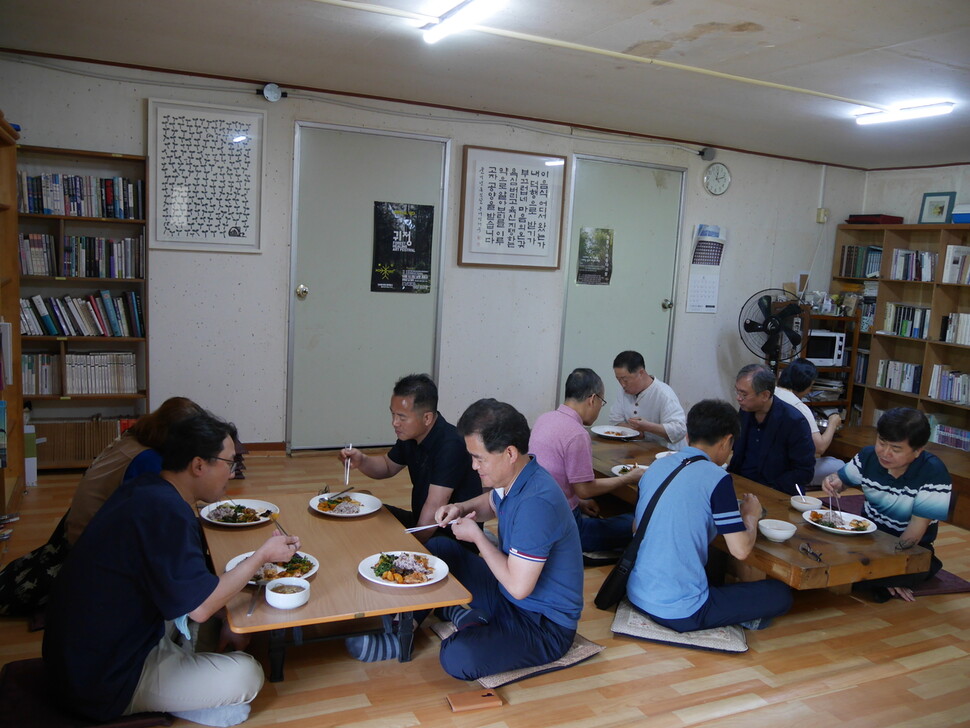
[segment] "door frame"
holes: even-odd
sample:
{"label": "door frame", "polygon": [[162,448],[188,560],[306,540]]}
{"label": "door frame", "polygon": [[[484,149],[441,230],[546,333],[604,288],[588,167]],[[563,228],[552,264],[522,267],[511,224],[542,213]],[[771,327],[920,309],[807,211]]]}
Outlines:
{"label": "door frame", "polygon": [[292,454],[292,416],[294,392],[295,326],[294,316],[295,290],[297,276],[301,158],[301,135],[304,129],[309,130],[317,129],[436,142],[443,144],[442,170],[438,205],[439,211],[438,262],[433,285],[437,285],[434,312],[434,331],[431,356],[433,370],[430,375],[437,381],[441,333],[439,324],[441,319],[443,298],[441,289],[445,262],[445,239],[450,217],[448,207],[452,148],[452,138],[424,134],[306,121],[296,121],[294,132],[293,175],[292,184],[290,258],[287,298],[287,332],[285,438],[285,451],[288,456]]}
{"label": "door frame", "polygon": [[575,200],[575,187],[580,161],[605,162],[681,173],[680,199],[677,217],[674,257],[671,286],[671,300],[673,304],[668,324],[662,381],[669,383],[670,363],[672,349],[674,325],[677,308],[678,278],[681,265],[682,249],[681,239],[683,228],[688,169],[681,166],[644,162],[590,154],[573,154],[572,158],[567,210],[566,233],[565,257],[562,267],[564,293],[563,298],[560,338],[559,369],[554,407],[560,402],[564,388],[562,360],[565,352],[570,277],[573,245],[573,215]]}

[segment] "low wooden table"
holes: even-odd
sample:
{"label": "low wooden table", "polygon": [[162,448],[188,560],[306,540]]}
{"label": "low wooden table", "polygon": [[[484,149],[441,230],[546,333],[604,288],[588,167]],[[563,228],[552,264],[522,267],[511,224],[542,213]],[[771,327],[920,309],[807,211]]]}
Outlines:
{"label": "low wooden table", "polygon": [[[791,508],[789,496],[773,489],[737,475],[733,475],[735,490],[739,498],[745,493],[754,493],[767,511],[767,517],[790,522],[796,525],[796,534],[785,543],[774,543],[759,534],[751,554],[741,564],[786,583],[796,589],[843,587],[864,580],[925,571],[929,568],[931,556],[929,550],[919,547],[896,551],[898,539],[880,531],[869,534],[853,534],[841,535],[827,532],[805,522],[801,513]],[[651,464],[662,447],[644,442],[607,440],[592,434],[594,470],[601,476],[612,475],[611,468],[619,464]],[[638,491],[635,485],[613,491],[617,496],[635,505]],[[821,555],[822,563],[798,551],[802,543],[809,543],[812,549]],[[721,551],[728,552],[724,538],[719,536],[712,544]]]}
{"label": "low wooden table", "polygon": [[[308,604],[292,610],[280,610],[270,606],[262,595],[252,616],[246,616],[254,587],[248,587],[231,599],[227,606],[229,627],[235,633],[270,632],[271,681],[282,680],[286,629],[389,615],[400,615],[401,662],[410,660],[413,635],[413,612],[471,602],[471,595],[452,574],[432,585],[408,588],[376,585],[359,575],[357,569],[362,559],[382,551],[427,551],[383,506],[377,513],[351,518],[328,516],[311,511],[309,505],[310,495],[273,495],[266,497],[280,508],[279,521],[286,530],[301,539],[301,552],[314,556],[320,563],[320,570],[310,578],[311,594]],[[215,569],[221,573],[231,558],[256,549],[271,535],[274,528],[271,522],[251,527],[219,526],[203,521],[203,528]]]}

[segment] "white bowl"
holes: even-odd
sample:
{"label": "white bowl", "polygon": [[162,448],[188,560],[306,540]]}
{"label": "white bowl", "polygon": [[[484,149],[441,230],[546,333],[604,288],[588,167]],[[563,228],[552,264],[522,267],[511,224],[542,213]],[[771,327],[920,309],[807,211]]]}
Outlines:
{"label": "white bowl", "polygon": [[796,496],[791,496],[790,503],[793,508],[800,512],[804,512],[821,508],[823,504],[821,499],[809,496]]}
{"label": "white bowl", "polygon": [[[295,577],[283,577],[266,583],[266,602],[277,609],[292,609],[304,605],[308,601],[310,594],[310,584],[306,579]],[[282,587],[295,588],[300,590],[292,593],[282,593],[276,590]]]}
{"label": "white bowl", "polygon": [[796,533],[796,526],[790,522],[773,519],[761,519],[758,524],[759,530],[768,540],[780,543],[788,540]]}

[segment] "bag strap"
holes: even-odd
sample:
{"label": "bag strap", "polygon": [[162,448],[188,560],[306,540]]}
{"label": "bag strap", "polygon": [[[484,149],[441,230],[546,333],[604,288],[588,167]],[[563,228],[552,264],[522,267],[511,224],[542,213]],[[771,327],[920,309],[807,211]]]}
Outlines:
{"label": "bag strap", "polygon": [[626,555],[630,556],[631,561],[635,558],[645,533],[646,527],[652,515],[658,501],[660,497],[673,479],[684,467],[694,462],[707,459],[702,455],[697,455],[683,460],[667,477],[654,493],[645,510],[638,527],[636,534],[630,544],[628,545]]}

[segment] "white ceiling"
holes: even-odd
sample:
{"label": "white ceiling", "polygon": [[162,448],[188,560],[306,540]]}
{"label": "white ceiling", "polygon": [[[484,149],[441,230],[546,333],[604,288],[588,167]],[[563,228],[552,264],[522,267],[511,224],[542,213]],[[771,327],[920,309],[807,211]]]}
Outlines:
{"label": "white ceiling", "polygon": [[[373,10],[438,15],[456,0],[377,0],[369,4],[337,0],[5,0],[0,7],[0,48],[280,84],[284,87],[338,91],[616,130],[693,143],[864,168],[970,163],[970,0],[512,0],[482,28],[426,45],[411,21]],[[787,89],[762,86],[641,62],[652,59],[884,106],[920,99],[954,100],[957,109],[947,117],[861,127],[852,121],[858,105]],[[508,36],[508,31],[560,41],[559,47]],[[564,43],[621,54],[602,55]]]}

